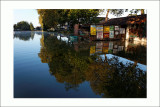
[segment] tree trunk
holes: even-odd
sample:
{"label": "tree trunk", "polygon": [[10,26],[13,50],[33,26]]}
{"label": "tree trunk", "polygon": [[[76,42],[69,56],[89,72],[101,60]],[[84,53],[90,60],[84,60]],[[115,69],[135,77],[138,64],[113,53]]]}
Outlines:
{"label": "tree trunk", "polygon": [[105,22],[109,21],[108,20],[108,16],[110,9],[107,9],[107,14],[106,15]]}
{"label": "tree trunk", "polygon": [[141,15],[145,14],[144,13],[144,9],[141,9]]}

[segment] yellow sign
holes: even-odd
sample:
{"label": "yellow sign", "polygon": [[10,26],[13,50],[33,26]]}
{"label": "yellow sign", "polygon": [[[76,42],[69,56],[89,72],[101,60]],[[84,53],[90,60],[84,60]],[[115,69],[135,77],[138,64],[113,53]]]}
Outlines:
{"label": "yellow sign", "polygon": [[95,25],[91,25],[90,27],[90,31],[91,35],[96,35],[96,26]]}
{"label": "yellow sign", "polygon": [[110,26],[104,26],[104,33],[109,33],[110,29]]}
{"label": "yellow sign", "polygon": [[101,31],[103,32],[103,25],[97,25],[96,27],[98,32]]}

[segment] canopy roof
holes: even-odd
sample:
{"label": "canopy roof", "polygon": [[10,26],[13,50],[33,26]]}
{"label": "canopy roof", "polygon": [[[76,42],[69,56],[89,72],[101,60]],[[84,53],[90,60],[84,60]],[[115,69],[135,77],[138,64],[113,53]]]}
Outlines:
{"label": "canopy roof", "polygon": [[101,25],[108,25],[106,26],[113,25],[123,25],[136,24],[140,24],[146,22],[147,20],[146,16],[147,16],[145,13],[144,15],[130,16],[118,18],[114,18],[110,19],[106,22],[98,23]]}

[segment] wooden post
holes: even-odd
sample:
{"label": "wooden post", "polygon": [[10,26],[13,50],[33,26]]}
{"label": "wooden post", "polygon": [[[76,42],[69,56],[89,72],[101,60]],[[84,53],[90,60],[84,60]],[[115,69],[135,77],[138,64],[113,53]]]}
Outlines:
{"label": "wooden post", "polygon": [[77,36],[78,36],[79,24],[75,24],[74,27],[74,35]]}

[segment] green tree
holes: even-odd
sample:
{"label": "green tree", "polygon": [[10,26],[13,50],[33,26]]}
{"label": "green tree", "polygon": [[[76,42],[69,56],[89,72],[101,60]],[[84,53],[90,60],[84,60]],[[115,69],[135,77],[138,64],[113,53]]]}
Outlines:
{"label": "green tree", "polygon": [[96,18],[103,10],[101,9],[72,9],[70,10],[68,15],[70,20],[73,25],[76,24],[88,24],[97,23]]}
{"label": "green tree", "polygon": [[102,9],[37,9],[38,14],[40,15],[39,18],[39,22],[44,30],[48,29],[49,28],[58,26],[56,25],[58,24],[63,25],[67,22],[71,24],[72,28],[75,24],[87,24],[96,23],[100,22],[95,18],[104,10]]}
{"label": "green tree", "polygon": [[144,9],[130,9],[132,10],[126,9],[107,9],[107,12],[105,21],[107,22],[109,13],[110,13],[118,17],[124,14],[124,13],[129,11],[131,13],[128,15],[132,16],[133,15],[137,15],[137,13],[141,11],[141,15],[144,14]]}
{"label": "green tree", "polygon": [[15,23],[13,27],[15,31],[16,29],[17,31],[17,25]]}
{"label": "green tree", "polygon": [[16,26],[15,25],[16,29],[23,30],[30,30],[30,26],[28,22],[24,21],[20,21],[22,22],[18,22]]}
{"label": "green tree", "polygon": [[30,28],[33,32],[34,28],[34,27],[32,23],[30,23]]}
{"label": "green tree", "polygon": [[59,9],[57,10],[59,14],[58,23],[61,25],[59,26],[63,26],[66,22],[69,23],[69,19],[68,15],[70,11],[70,9]]}
{"label": "green tree", "polygon": [[57,26],[58,22],[59,15],[57,10],[55,9],[37,9],[37,11],[39,15],[39,23],[40,23],[43,30],[46,30],[53,27],[53,28]]}
{"label": "green tree", "polygon": [[110,13],[118,17],[122,15],[123,13],[129,11],[126,9],[107,9],[107,12],[105,21],[107,22],[108,21],[108,17],[109,13]]}

